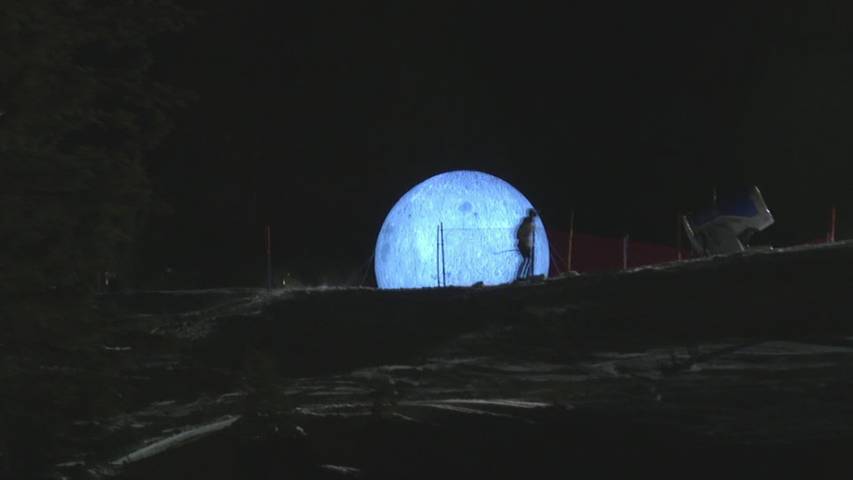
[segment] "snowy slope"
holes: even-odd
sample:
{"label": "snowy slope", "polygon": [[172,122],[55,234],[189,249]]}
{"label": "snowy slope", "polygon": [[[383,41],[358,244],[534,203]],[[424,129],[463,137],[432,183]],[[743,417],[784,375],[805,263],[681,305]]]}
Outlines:
{"label": "snowy slope", "polygon": [[[145,390],[152,401],[96,423],[97,441],[78,441],[78,454],[69,454],[58,469],[89,469],[91,475],[121,474],[133,478],[229,478],[235,468],[250,479],[259,466],[303,478],[335,478],[328,475],[366,475],[370,478],[464,477],[489,471],[492,476],[536,474],[538,466],[597,471],[603,458],[616,475],[621,464],[659,473],[656,451],[672,451],[673,472],[712,458],[737,458],[750,450],[765,460],[782,454],[789,461],[773,463],[782,471],[818,464],[845,464],[830,448],[853,443],[851,306],[853,243],[754,252],[609,273],[576,276],[518,285],[397,291],[337,288],[266,291],[239,289],[179,292],[129,292],[100,299],[117,316],[115,338],[103,354],[129,365],[126,375],[137,380],[114,387],[131,393]],[[521,448],[524,458],[539,458],[534,467],[506,449]],[[194,477],[200,459],[215,466]]]}

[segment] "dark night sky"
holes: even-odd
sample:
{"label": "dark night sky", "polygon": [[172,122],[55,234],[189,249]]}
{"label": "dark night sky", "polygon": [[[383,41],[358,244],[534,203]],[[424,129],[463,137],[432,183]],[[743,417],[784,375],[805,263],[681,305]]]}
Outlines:
{"label": "dark night sky", "polygon": [[846,180],[850,173],[853,117],[853,51],[850,47],[851,2],[765,2],[725,7],[674,1],[653,8],[645,2],[583,2],[554,11],[525,6],[503,9],[428,2],[392,2],[380,7],[357,2],[277,2],[219,0],[187,3],[207,10],[197,25],[159,45],[158,75],[165,81],[196,91],[199,100],[179,115],[177,130],[155,154],[151,170],[155,189],[173,212],[153,218],[148,242],[158,261],[205,272],[211,283],[227,283],[240,269],[254,268],[262,250],[261,225],[273,224],[277,265],[326,281],[344,278],[369,257],[384,216],[401,194],[426,177],[449,169],[476,168],[506,179],[529,197],[551,228],[565,228],[571,210],[576,208],[579,230],[608,235],[630,232],[636,238],[672,242],[675,212],[707,204],[711,188],[758,183],[778,221],[763,240],[785,244],[821,236],[826,208],[834,202],[842,208],[853,203]]}

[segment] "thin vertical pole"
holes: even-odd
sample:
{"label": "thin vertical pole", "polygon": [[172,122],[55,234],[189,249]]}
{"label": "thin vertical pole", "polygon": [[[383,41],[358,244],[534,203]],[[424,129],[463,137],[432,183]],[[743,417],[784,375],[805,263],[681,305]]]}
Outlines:
{"label": "thin vertical pole", "polygon": [[828,232],[827,237],[827,242],[835,242],[836,238],[836,230],[837,214],[836,207],[832,205],[830,212],[830,223]]}
{"label": "thin vertical pole", "polygon": [[272,285],[272,276],[271,253],[271,229],[269,223],[265,227],[266,252],[267,262],[267,289],[271,291]]}
{"label": "thin vertical pole", "polygon": [[574,224],[575,214],[573,209],[570,214],[570,222],[568,238],[567,266],[567,272],[571,272],[572,270],[573,239],[574,235]]}
{"label": "thin vertical pole", "polygon": [[440,255],[441,257],[440,248],[440,224],[436,226],[436,274],[437,286],[441,287],[440,264]]}
{"label": "thin vertical pole", "polygon": [[622,258],[623,262],[622,269],[626,271],[628,264],[628,253],[629,235],[627,234],[623,237],[622,248]]}
{"label": "thin vertical pole", "polygon": [[677,260],[680,261],[682,260],[682,233],[681,216],[680,212],[676,214],[676,240]]}
{"label": "thin vertical pole", "polygon": [[446,287],[446,282],[445,259],[444,238],[443,221],[440,225],[440,229],[441,235],[440,234],[441,242],[441,259],[442,281],[442,285]]}

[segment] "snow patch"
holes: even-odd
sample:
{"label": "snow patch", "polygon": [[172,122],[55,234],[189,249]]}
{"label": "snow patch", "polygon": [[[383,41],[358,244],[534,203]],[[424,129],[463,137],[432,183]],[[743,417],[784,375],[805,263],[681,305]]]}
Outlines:
{"label": "snow patch", "polygon": [[809,355],[832,354],[849,354],[853,353],[853,348],[840,346],[824,345],[782,341],[772,341],[749,347],[745,347],[734,354],[741,355],[764,355],[768,356],[781,355]]}
{"label": "snow patch", "polygon": [[543,408],[550,406],[547,403],[513,399],[444,399],[437,402],[442,403],[457,404],[486,405],[510,407],[526,409]]}
{"label": "snow patch", "polygon": [[511,415],[493,412],[485,410],[456,406],[455,405],[438,402],[416,401],[418,402],[402,402],[400,403],[409,406],[431,408],[450,411],[457,413],[477,415],[491,416],[505,418],[516,418]]}
{"label": "snow patch", "polygon": [[362,473],[360,469],[354,467],[334,465],[329,464],[320,465],[321,469],[342,475],[356,477],[360,477]]}
{"label": "snow patch", "polygon": [[227,416],[213,423],[194,427],[177,434],[155,442],[147,446],[134,451],[111,462],[114,465],[124,465],[142,460],[198,439],[202,437],[223,429],[228,428],[238,420],[241,416]]}

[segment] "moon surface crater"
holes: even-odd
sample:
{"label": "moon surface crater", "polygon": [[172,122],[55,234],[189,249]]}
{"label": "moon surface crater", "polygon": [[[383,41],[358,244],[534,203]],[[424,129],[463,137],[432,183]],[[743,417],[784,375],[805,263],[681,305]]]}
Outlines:
{"label": "moon surface crater", "polygon": [[[532,205],[526,197],[506,181],[492,175],[477,171],[460,170],[438,174],[418,184],[401,197],[388,214],[380,230],[376,244],[374,266],[379,288],[414,288],[439,286],[443,278],[448,286],[469,286],[482,281],[486,286],[512,282],[515,278],[522,260],[516,246],[516,229]],[[534,241],[534,275],[547,275],[549,262],[548,240],[541,219],[537,216]]]}

